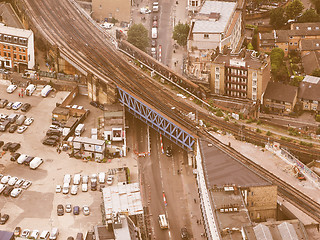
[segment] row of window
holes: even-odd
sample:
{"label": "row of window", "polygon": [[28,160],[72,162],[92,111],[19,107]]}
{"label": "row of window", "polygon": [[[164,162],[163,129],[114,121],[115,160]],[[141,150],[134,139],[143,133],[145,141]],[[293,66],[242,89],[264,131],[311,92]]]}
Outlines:
{"label": "row of window", "polygon": [[247,79],[245,78],[236,77],[230,76],[232,77],[227,77],[227,80],[230,81],[235,82],[233,83],[238,83],[247,84]]}
{"label": "row of window", "polygon": [[3,40],[1,41],[16,43],[23,44],[27,44],[27,39],[25,38],[15,37],[17,36],[4,35],[0,34],[0,41]]}
{"label": "row of window", "polygon": [[[312,27],[307,27],[307,31],[308,29],[309,31],[312,30]],[[316,25],[315,30],[319,30],[319,26],[317,26]],[[300,29],[299,26],[296,26],[296,30],[299,30]]]}
{"label": "row of window", "polygon": [[246,91],[246,86],[234,84],[227,83],[229,84],[226,84],[226,87],[230,89],[230,88],[236,90],[241,90]]}
{"label": "row of window", "polygon": [[248,74],[247,70],[242,70],[231,68],[227,68],[227,73],[230,74],[242,76],[247,76]]}
{"label": "row of window", "polygon": [[195,0],[191,1],[191,6],[196,7],[198,6],[199,2],[196,0],[197,1],[193,1]]}
{"label": "row of window", "polygon": [[[10,52],[6,53],[8,52],[4,52],[3,56],[6,57],[11,58],[11,53]],[[19,59],[19,60],[23,60],[26,61],[26,56],[24,55],[18,55]],[[14,59],[17,59],[17,54],[14,53],[13,56]]]}
{"label": "row of window", "polygon": [[247,96],[247,94],[246,93],[236,92],[231,91],[227,91],[226,94],[229,96],[242,98],[246,98]]}
{"label": "row of window", "polygon": [[[3,49],[5,49],[9,50],[13,49],[13,51],[17,51],[17,47],[13,46],[5,45],[3,45]],[[24,48],[18,48],[18,51],[22,52],[26,52],[26,49]]]}

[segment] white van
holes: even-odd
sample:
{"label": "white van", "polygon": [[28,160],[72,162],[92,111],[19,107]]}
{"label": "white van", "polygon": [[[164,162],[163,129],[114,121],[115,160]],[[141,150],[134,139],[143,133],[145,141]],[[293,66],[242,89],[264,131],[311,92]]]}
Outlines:
{"label": "white van", "polygon": [[50,235],[49,239],[52,240],[58,239],[57,238],[58,234],[59,236],[59,232],[58,228],[53,228],[50,234]]}
{"label": "white van", "polygon": [[33,84],[29,84],[27,88],[26,89],[26,94],[27,96],[31,96],[36,89],[36,86]]}
{"label": "white van", "polygon": [[83,132],[85,129],[84,124],[80,124],[76,127],[75,132],[75,136],[80,136]]}
{"label": "white van", "polygon": [[73,184],[75,185],[79,185],[81,180],[81,174],[75,174],[74,177]]}
{"label": "white van", "polygon": [[10,85],[9,85],[7,89],[7,93],[12,93],[17,89],[17,85],[12,85],[14,84]]}
{"label": "white van", "polygon": [[47,97],[52,90],[52,87],[50,85],[46,85],[42,90],[41,92],[41,96],[43,97]]}
{"label": "white van", "polygon": [[17,118],[16,123],[19,127],[20,126],[23,124],[26,118],[26,116],[25,115],[21,115]]}
{"label": "white van", "polygon": [[159,220],[159,224],[161,229],[168,229],[168,223],[166,219],[166,217],[163,213],[162,215],[159,215],[158,220]]}
{"label": "white van", "polygon": [[30,167],[31,169],[35,169],[39,167],[43,162],[43,159],[39,158],[40,157],[35,157],[30,163]]}
{"label": "white van", "polygon": [[18,165],[19,164],[23,164],[26,159],[27,159],[28,155],[25,154],[21,154],[17,160]]}
{"label": "white van", "polygon": [[99,182],[100,183],[105,183],[105,180],[106,176],[105,172],[101,172],[98,174]]}

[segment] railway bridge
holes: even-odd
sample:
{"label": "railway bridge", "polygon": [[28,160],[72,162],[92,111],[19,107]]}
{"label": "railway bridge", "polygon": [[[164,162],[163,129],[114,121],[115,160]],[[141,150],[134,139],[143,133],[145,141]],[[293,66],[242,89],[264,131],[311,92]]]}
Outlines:
{"label": "railway bridge", "polygon": [[[116,40],[106,34],[104,30],[83,11],[74,0],[57,0],[54,5],[50,0],[37,1],[33,0],[15,0],[15,7],[25,26],[32,29],[35,33],[36,39],[36,45],[42,44],[53,59],[53,63],[57,71],[64,71],[70,73],[81,73],[88,86],[88,95],[95,101],[109,104],[118,100],[127,107],[129,111],[153,128],[158,131],[184,149],[192,151],[196,136],[196,129],[193,124],[172,110],[171,105],[180,104],[170,94],[163,92],[161,84],[156,84],[152,78],[138,69],[132,64],[128,63],[128,59],[116,49]],[[202,95],[197,85],[188,82],[190,94]],[[181,83],[181,77],[175,77],[161,69],[161,73],[173,79],[175,84]]]}

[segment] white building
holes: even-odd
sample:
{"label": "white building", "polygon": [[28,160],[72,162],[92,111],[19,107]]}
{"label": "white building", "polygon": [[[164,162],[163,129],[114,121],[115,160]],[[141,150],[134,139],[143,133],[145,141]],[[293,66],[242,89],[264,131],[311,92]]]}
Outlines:
{"label": "white building", "polygon": [[212,1],[206,1],[201,8],[199,12],[192,21],[187,43],[188,55],[188,66],[187,70],[188,74],[195,76],[195,77],[203,80],[207,80],[210,72],[210,63],[212,59],[212,54],[218,49],[220,52],[225,46],[235,51],[239,46],[241,38],[242,24],[242,12],[239,10],[236,2]]}
{"label": "white building", "polygon": [[33,69],[35,64],[34,39],[34,35],[32,31],[28,30],[10,27],[0,24],[0,66],[18,72],[22,72],[26,69]]}
{"label": "white building", "polygon": [[105,155],[105,141],[103,140],[94,139],[85,137],[75,137],[72,142],[73,148],[76,153],[78,151],[83,154],[83,157],[89,157],[93,159],[100,160],[104,159]]}

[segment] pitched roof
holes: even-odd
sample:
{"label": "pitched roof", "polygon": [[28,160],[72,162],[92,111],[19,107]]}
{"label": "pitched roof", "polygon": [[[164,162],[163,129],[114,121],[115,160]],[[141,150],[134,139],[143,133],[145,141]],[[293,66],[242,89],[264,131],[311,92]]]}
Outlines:
{"label": "pitched roof", "polygon": [[289,40],[289,34],[290,30],[276,30],[276,35],[277,37],[276,42],[288,42]]}
{"label": "pitched roof", "polygon": [[310,83],[311,82],[302,81],[299,86],[299,91],[298,98],[308,100],[315,101],[319,101],[320,103],[320,84]]}
{"label": "pitched roof", "polygon": [[295,86],[288,85],[278,82],[269,82],[266,89],[264,96],[264,99],[269,99],[273,100],[282,101],[290,103],[293,103],[295,98],[298,91],[298,87],[293,87]]}
{"label": "pitched roof", "polygon": [[301,57],[303,67],[306,74],[312,74],[312,73],[315,69],[320,68],[320,53],[315,51],[312,51]]}
{"label": "pitched roof", "polygon": [[[221,33],[225,31],[228,24],[236,8],[237,3],[233,2],[213,1],[206,1],[203,5],[199,13],[199,15],[207,15],[208,17],[207,19],[195,20],[194,26],[192,30],[192,33]],[[214,12],[217,17],[220,13],[220,17],[216,21],[212,20],[210,20],[208,16],[213,15]]]}
{"label": "pitched roof", "polygon": [[303,51],[307,51],[320,50],[320,39],[302,39],[301,41],[301,45],[300,50]]}

